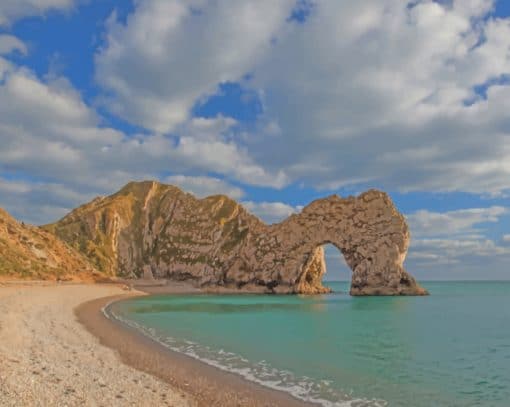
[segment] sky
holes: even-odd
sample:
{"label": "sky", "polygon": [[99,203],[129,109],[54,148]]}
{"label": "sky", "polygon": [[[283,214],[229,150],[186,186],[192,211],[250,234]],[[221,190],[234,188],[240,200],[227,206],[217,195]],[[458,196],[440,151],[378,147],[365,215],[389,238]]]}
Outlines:
{"label": "sky", "polygon": [[[349,197],[372,187],[387,191],[410,224],[412,240],[405,268],[421,280],[510,279],[510,114],[510,2],[491,0],[237,0],[1,0],[0,5],[0,205],[20,220],[36,224],[51,223],[96,195],[109,195],[131,180],[155,179],[177,185],[199,197],[225,192],[269,223],[280,221],[316,198],[334,194]],[[348,272],[337,249],[327,247],[328,277],[348,279]]]}

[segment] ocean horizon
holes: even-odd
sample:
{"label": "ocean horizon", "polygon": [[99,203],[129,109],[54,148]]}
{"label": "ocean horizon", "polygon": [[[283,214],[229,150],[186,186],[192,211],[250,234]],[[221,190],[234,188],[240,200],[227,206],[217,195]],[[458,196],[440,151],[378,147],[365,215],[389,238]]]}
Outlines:
{"label": "ocean horizon", "polygon": [[302,400],[325,406],[478,406],[507,406],[510,393],[510,281],[424,281],[423,285],[432,293],[427,297],[352,297],[348,295],[349,281],[324,282],[333,288],[333,294],[310,296],[269,295],[159,295],[140,297],[114,303],[105,310],[109,315],[149,336],[166,347],[268,387],[289,393]]}

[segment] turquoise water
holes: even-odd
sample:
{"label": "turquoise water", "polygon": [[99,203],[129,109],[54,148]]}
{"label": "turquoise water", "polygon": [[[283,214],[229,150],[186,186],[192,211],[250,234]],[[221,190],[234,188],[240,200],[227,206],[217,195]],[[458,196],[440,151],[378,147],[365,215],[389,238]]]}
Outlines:
{"label": "turquoise water", "polygon": [[348,283],[329,283],[336,293],[318,296],[205,295],[144,297],[113,304],[108,311],[112,315],[137,328],[169,347],[268,386],[287,391],[302,399],[316,402],[324,406],[348,405],[359,406],[510,406],[510,282],[432,282],[423,284],[432,294],[428,297],[385,297],[355,298],[347,295]]}

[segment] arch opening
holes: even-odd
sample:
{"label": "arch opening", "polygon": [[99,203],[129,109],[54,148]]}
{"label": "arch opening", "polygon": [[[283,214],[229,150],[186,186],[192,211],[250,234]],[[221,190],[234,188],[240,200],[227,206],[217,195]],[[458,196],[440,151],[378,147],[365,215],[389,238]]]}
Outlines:
{"label": "arch opening", "polygon": [[[302,268],[302,272],[299,278],[297,286],[297,292],[304,293],[328,293],[334,291],[348,292],[352,274],[352,270],[347,263],[342,250],[336,245],[328,240],[315,246],[308,254]],[[334,283],[332,287],[327,283]]]}
{"label": "arch opening", "polygon": [[322,281],[323,285],[332,289],[333,291],[348,292],[350,287],[352,272],[346,261],[342,251],[334,245],[330,243],[326,243],[322,245],[324,250],[325,266],[325,273],[323,276]]}
{"label": "arch opening", "polygon": [[[405,271],[402,265],[406,252],[400,253],[398,246],[378,246],[374,252],[360,246],[352,249],[341,247],[329,239],[311,247],[305,254],[295,292],[306,294],[314,294],[329,293],[333,291],[327,284],[334,275],[334,270],[330,270],[334,265],[343,270],[344,277],[349,276],[351,281],[336,291],[347,291],[352,295],[358,296],[363,295],[428,295],[427,291],[418,285],[413,277]],[[328,267],[326,263],[329,256],[330,275],[327,275]]]}

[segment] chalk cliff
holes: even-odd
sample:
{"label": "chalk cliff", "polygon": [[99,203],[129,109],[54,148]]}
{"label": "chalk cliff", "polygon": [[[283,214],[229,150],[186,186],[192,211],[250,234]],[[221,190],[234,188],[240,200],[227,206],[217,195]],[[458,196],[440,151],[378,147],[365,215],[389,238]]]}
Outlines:
{"label": "chalk cliff", "polygon": [[341,198],[332,196],[312,202],[299,214],[293,215],[279,224],[267,225],[249,213],[239,204],[225,196],[220,195],[199,199],[172,186],[148,181],[130,183],[114,195],[97,199],[76,209],[57,223],[45,227],[86,256],[96,268],[112,276],[134,277],[149,276],[179,280],[189,280],[200,286],[237,288],[253,291],[284,293],[324,293],[330,290],[321,283],[326,270],[322,245],[329,242],[342,252],[352,272],[351,295],[422,295],[427,294],[404,269],[403,264],[409,244],[409,230],[404,218],[396,209],[388,196],[382,192],[371,190],[357,197]]}

